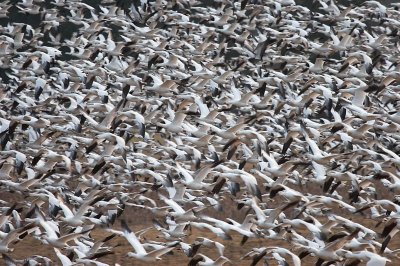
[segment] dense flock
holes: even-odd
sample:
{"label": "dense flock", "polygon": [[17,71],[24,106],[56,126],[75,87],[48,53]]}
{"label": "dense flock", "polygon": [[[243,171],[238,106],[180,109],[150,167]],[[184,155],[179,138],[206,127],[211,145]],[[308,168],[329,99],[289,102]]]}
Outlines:
{"label": "dense flock", "polygon": [[[280,265],[300,265],[311,261],[316,265],[394,265],[399,262],[400,198],[400,108],[400,41],[400,4],[395,2],[385,5],[377,1],[347,1],[323,0],[307,1],[283,0],[201,1],[196,0],[154,1],[105,0],[100,1],[24,0],[0,2],[0,37],[0,252],[5,265],[110,265],[103,262],[115,251],[111,241],[119,239],[131,246],[127,254],[133,266],[138,261],[153,262],[183,253],[188,265],[240,265],[223,252],[239,235],[241,244],[256,238],[268,243],[241,250],[240,258],[254,265],[274,261]],[[13,251],[30,238],[48,247],[48,254],[30,254],[23,258],[15,258]],[[125,214],[145,211],[151,215],[150,219]],[[157,239],[145,238],[147,232],[156,232]],[[193,232],[199,234],[194,242],[187,240]],[[235,218],[223,213],[242,213]],[[94,237],[93,232],[102,233],[103,238]],[[271,239],[285,244],[272,245]]]}

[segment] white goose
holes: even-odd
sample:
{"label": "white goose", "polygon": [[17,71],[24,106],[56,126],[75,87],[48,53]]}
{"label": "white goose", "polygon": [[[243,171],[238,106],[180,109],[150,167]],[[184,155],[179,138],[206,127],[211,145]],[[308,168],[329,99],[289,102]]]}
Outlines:
{"label": "white goose", "polygon": [[164,247],[157,249],[154,250],[150,252],[147,252],[142,244],[136,236],[135,233],[130,230],[127,224],[124,220],[121,220],[121,226],[123,230],[123,234],[124,236],[135,251],[136,252],[128,252],[127,255],[136,259],[147,262],[153,262],[161,259],[160,257],[165,254],[173,250],[175,248],[173,247]]}

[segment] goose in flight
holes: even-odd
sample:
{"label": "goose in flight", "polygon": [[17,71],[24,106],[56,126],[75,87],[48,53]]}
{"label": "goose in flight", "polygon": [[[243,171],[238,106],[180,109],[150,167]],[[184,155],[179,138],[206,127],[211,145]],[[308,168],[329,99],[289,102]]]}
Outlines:
{"label": "goose in flight", "polygon": [[254,249],[241,257],[242,260],[247,258],[248,257],[252,257],[253,259],[251,265],[256,265],[262,258],[268,254],[272,253],[274,260],[275,258],[278,262],[286,265],[289,264],[286,260],[287,256],[291,258],[292,265],[296,266],[300,266],[301,265],[301,261],[299,257],[295,254],[288,250],[288,249],[280,247],[267,247],[263,248],[252,248]]}
{"label": "goose in flight", "polygon": [[65,216],[60,219],[63,221],[72,226],[78,226],[83,224],[84,222],[86,212],[91,208],[93,208],[93,205],[104,198],[104,196],[96,196],[96,194],[100,191],[96,191],[90,195],[81,205],[78,210],[74,213],[65,203],[63,199],[59,196],[57,198],[58,201],[56,205],[63,211],[64,215]]}
{"label": "goose in flight", "polygon": [[163,119],[164,123],[165,124],[161,123],[158,122],[156,125],[163,128],[168,132],[175,133],[179,133],[184,130],[182,125],[187,115],[184,112],[180,111],[178,112],[176,112],[172,121],[170,121]]}
{"label": "goose in flight", "polygon": [[135,233],[130,230],[125,220],[121,220],[121,224],[123,235],[136,252],[128,252],[127,255],[136,259],[147,262],[153,262],[159,260],[161,260],[161,256],[173,250],[176,247],[162,247],[149,252],[146,251],[143,245],[136,236]]}
{"label": "goose in flight", "polygon": [[325,261],[340,261],[343,259],[344,251],[341,250],[344,245],[348,242],[355,237],[356,237],[360,230],[361,229],[357,229],[347,236],[339,239],[330,243],[329,243],[325,246],[317,248],[309,246],[300,245],[300,247],[305,250],[299,255],[300,260],[301,259],[302,259],[306,256],[311,253],[318,257],[319,258],[317,264],[320,265]]}
{"label": "goose in flight", "polygon": [[387,265],[388,262],[391,262],[391,260],[373,252],[365,250],[354,252],[344,251],[344,257],[348,259],[356,259],[359,261],[366,262],[366,264],[364,265],[371,266],[383,266]]}
{"label": "goose in flight", "polygon": [[216,241],[214,241],[204,237],[199,237],[191,244],[190,249],[190,250],[187,255],[190,257],[193,257],[197,252],[200,248],[202,246],[204,246],[208,248],[216,248],[219,255],[222,256],[223,256],[225,247],[224,245]]}
{"label": "goose in flight", "polygon": [[0,253],[8,253],[13,251],[15,249],[8,246],[14,242],[18,242],[19,240],[19,236],[25,233],[29,230],[31,230],[35,228],[37,226],[33,223],[30,223],[22,227],[14,229],[8,232],[5,237],[1,239],[0,244]]}
{"label": "goose in flight", "polygon": [[191,266],[199,265],[200,266],[221,266],[228,262],[231,262],[231,260],[224,256],[221,256],[216,259],[217,260],[212,260],[212,259],[202,254],[197,254],[189,261],[188,265]]}

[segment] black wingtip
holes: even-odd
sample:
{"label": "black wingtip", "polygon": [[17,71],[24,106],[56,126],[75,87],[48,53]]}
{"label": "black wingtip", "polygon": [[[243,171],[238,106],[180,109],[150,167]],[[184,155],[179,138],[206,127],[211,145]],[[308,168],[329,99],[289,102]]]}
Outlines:
{"label": "black wingtip", "polygon": [[129,233],[133,232],[129,229],[128,225],[124,219],[122,219],[121,222],[121,226],[124,231]]}

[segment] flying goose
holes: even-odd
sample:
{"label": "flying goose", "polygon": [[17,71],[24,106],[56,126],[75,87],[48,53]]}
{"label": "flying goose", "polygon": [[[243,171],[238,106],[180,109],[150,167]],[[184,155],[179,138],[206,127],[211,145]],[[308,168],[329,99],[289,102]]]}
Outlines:
{"label": "flying goose", "polygon": [[252,222],[248,221],[253,217],[249,216],[247,216],[251,218],[246,218],[243,224],[233,223],[232,220],[229,220],[229,223],[224,221],[219,220],[214,218],[205,216],[201,216],[201,219],[208,222],[213,223],[214,223],[215,227],[220,228],[225,232],[228,234],[231,231],[235,231],[244,236],[251,237],[255,237],[255,234],[250,230],[251,228]]}
{"label": "flying goose", "polygon": [[223,256],[225,247],[224,245],[216,241],[214,241],[204,237],[197,237],[195,241],[192,243],[189,251],[187,255],[189,256],[187,257],[193,257],[198,251],[201,246],[204,246],[208,248],[216,248],[219,255],[222,256]]}
{"label": "flying goose", "polygon": [[190,260],[188,265],[191,266],[197,265],[202,266],[221,266],[228,262],[228,263],[231,262],[227,257],[223,256],[218,257],[216,260],[213,260],[206,256],[202,254],[197,254]]}
{"label": "flying goose", "polygon": [[121,220],[121,226],[123,230],[123,234],[126,239],[133,248],[134,248],[135,252],[129,252],[126,254],[130,257],[147,262],[150,262],[154,261],[161,260],[161,256],[173,250],[175,248],[173,247],[161,247],[163,248],[152,250],[154,251],[147,252],[144,247],[139,241],[134,232],[132,232],[129,228],[127,224],[124,220]]}
{"label": "flying goose", "polygon": [[8,253],[13,251],[15,249],[8,247],[11,244],[20,240],[19,237],[20,236],[29,230],[30,230],[36,227],[37,226],[33,223],[30,223],[22,227],[14,229],[7,233],[7,234],[0,242],[0,252],[3,253]]}
{"label": "flying goose", "polygon": [[[183,112],[179,111],[180,112],[176,112],[174,117],[172,121],[170,121],[170,122],[164,119],[164,124],[158,122],[156,125],[160,127],[164,128],[169,132],[176,133],[180,133],[183,129],[182,124],[184,121],[187,115]],[[165,123],[168,122],[170,123]]]}
{"label": "flying goose", "polygon": [[65,204],[63,199],[59,196],[57,198],[58,201],[56,205],[60,208],[62,209],[64,215],[65,216],[60,219],[63,221],[72,226],[78,226],[83,224],[86,217],[84,216],[87,211],[91,208],[92,208],[95,203],[101,200],[103,196],[96,196],[96,194],[100,192],[97,191],[91,195],[83,202],[79,208],[75,213],[71,211],[71,209]]}
{"label": "flying goose", "polygon": [[366,265],[370,266],[374,265],[378,266],[382,266],[386,265],[386,263],[392,261],[375,253],[365,250],[355,252],[343,251],[345,252],[343,256],[346,258],[351,259],[356,259],[366,263]]}
{"label": "flying goose", "polygon": [[241,259],[245,259],[250,256],[253,257],[253,261],[252,261],[251,265],[255,265],[265,256],[270,253],[274,254],[273,255],[273,258],[277,260],[279,263],[288,264],[288,263],[284,257],[291,257],[292,265],[298,266],[301,265],[301,261],[299,257],[287,249],[285,248],[279,247],[275,247],[271,247],[257,248],[253,248],[252,251],[248,252],[248,253],[241,257]]}
{"label": "flying goose", "polygon": [[211,231],[213,233],[220,238],[224,240],[232,240],[232,237],[223,230],[221,228],[213,226],[207,223],[203,222],[190,222],[190,225],[200,229],[207,229]]}
{"label": "flying goose", "polygon": [[309,253],[313,253],[314,254],[319,258],[317,264],[321,265],[323,261],[341,261],[343,258],[343,253],[341,249],[345,244],[355,237],[356,237],[359,232],[359,229],[352,232],[352,233],[345,237],[341,238],[326,245],[327,246],[319,247],[318,249],[313,247],[301,245],[301,246],[305,251],[300,254],[299,257],[301,259],[308,255]]}

